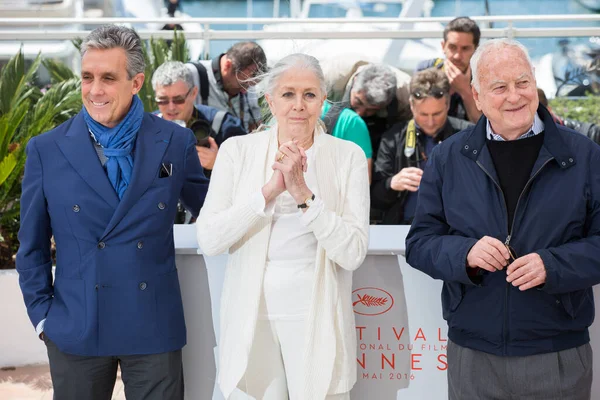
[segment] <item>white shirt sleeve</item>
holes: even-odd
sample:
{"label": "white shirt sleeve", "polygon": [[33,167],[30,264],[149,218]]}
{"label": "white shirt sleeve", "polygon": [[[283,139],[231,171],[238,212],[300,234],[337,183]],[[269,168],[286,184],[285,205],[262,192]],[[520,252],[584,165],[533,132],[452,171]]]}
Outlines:
{"label": "white shirt sleeve", "polygon": [[266,205],[265,200],[261,190],[253,194],[250,201],[250,206],[256,213],[262,217],[272,216],[274,212],[275,203],[275,199]]}
{"label": "white shirt sleeve", "polygon": [[304,225],[307,226],[320,214],[324,207],[324,203],[320,198],[315,196],[312,205],[308,208],[306,212],[302,213],[302,210],[299,209],[299,211],[302,215],[301,220]]}
{"label": "white shirt sleeve", "polygon": [[45,318],[41,320],[36,327],[36,334],[39,336],[44,330],[45,323],[46,319]]}

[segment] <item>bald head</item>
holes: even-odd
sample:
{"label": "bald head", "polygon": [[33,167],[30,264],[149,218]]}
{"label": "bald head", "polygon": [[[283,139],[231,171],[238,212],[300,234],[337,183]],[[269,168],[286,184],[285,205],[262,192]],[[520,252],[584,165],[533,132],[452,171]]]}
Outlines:
{"label": "bald head", "polygon": [[509,49],[513,50],[523,58],[529,66],[532,75],[534,75],[534,68],[527,49],[520,42],[509,39],[493,39],[485,42],[479,46],[472,57],[470,62],[472,74],[472,85],[478,93],[480,89],[480,66],[488,63],[490,56],[495,57],[502,54],[506,54]]}
{"label": "bald head", "polygon": [[503,39],[487,42],[480,46],[471,61],[473,77],[472,93],[477,107],[487,118],[493,131],[507,140],[514,140],[531,129],[539,104],[533,68],[526,49],[520,43]]}

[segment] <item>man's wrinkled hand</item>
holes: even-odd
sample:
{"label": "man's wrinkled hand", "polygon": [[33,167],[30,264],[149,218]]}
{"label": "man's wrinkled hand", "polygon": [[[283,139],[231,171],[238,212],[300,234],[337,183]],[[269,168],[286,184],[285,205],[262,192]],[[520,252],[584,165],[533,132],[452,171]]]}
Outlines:
{"label": "man's wrinkled hand", "polygon": [[542,259],[537,253],[530,253],[513,261],[507,269],[507,281],[522,291],[544,284],[546,281],[546,269]]}
{"label": "man's wrinkled hand", "polygon": [[490,272],[494,272],[498,270],[502,270],[507,264],[510,256],[507,248],[501,241],[495,238],[487,236],[484,236],[472,247],[467,256],[467,266],[471,268],[481,268]]}

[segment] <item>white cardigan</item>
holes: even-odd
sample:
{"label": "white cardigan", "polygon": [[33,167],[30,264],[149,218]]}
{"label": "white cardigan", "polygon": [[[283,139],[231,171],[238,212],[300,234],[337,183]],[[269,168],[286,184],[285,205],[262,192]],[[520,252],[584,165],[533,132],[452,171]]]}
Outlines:
{"label": "white cardigan", "polygon": [[[367,253],[370,205],[367,161],[362,151],[356,144],[325,134],[321,126],[316,127],[314,145],[316,165],[312,166],[317,172],[318,190],[324,203],[324,209],[308,226],[314,233],[318,241],[312,297],[307,325],[303,400],[323,400],[327,394],[344,393],[350,391],[356,381],[356,336],[352,300],[352,271],[361,265]],[[229,251],[229,255],[221,301],[221,324],[219,350],[219,386],[227,399],[244,375],[253,341],[271,227],[272,217],[258,214],[250,205],[251,197],[270,179],[277,146],[277,125],[268,130],[249,135],[230,138],[220,148],[211,177],[209,191],[197,222],[197,236],[200,247],[205,255],[215,255]]]}

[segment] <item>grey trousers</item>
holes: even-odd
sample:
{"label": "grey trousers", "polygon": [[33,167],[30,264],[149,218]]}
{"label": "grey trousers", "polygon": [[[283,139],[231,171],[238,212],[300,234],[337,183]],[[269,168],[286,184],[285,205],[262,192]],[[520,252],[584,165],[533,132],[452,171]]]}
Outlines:
{"label": "grey trousers", "polygon": [[579,347],[557,352],[523,357],[501,357],[466,348],[449,341],[447,350],[448,362],[448,391],[450,400],[590,400],[591,394],[593,354],[589,343]]}
{"label": "grey trousers", "polygon": [[52,341],[45,337],[54,392],[53,400],[111,400],[117,374],[117,366],[120,364],[126,399],[131,400],[183,400],[184,394],[182,359],[181,350],[167,353],[144,355],[132,355],[109,357],[72,355],[61,352]]}

